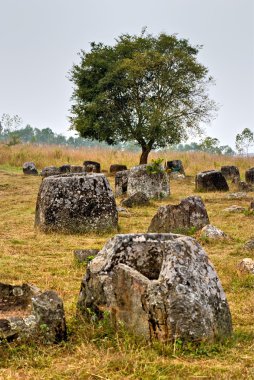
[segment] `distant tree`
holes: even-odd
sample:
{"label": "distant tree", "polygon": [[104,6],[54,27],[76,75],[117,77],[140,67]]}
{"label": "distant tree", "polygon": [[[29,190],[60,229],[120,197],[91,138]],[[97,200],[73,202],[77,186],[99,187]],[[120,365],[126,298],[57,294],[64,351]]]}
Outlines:
{"label": "distant tree", "polygon": [[1,124],[4,132],[7,133],[12,132],[18,129],[18,128],[22,123],[22,118],[17,115],[11,116],[8,114],[4,113],[1,118]]}
{"label": "distant tree", "polygon": [[235,153],[235,152],[230,146],[226,145],[224,146],[220,146],[220,150],[222,154],[231,156],[236,154]]}
{"label": "distant tree", "polygon": [[241,133],[236,135],[236,140],[235,142],[236,148],[239,154],[241,154],[246,153],[248,156],[249,147],[251,147],[254,143],[254,135],[252,131],[248,128],[245,128]]}
{"label": "distant tree", "polygon": [[221,152],[219,144],[220,144],[219,140],[217,138],[213,138],[208,136],[202,141],[199,147],[200,147],[200,150],[210,153],[215,154],[220,154],[223,152]]}
{"label": "distant tree", "polygon": [[140,35],[133,35],[126,34],[119,36],[114,46],[108,46],[101,43],[91,43],[91,52],[80,51],[81,63],[73,66],[70,75],[70,79],[74,84],[73,100],[71,121],[73,129],[77,130],[83,137],[114,144],[122,142],[135,141],[142,149],[140,163],[147,163],[149,153],[152,149],[165,147],[169,145],[178,143],[187,136],[188,130],[194,129],[199,130],[199,121],[206,122],[210,120],[216,108],[215,103],[208,98],[207,90],[212,81],[208,74],[208,69],[197,61],[197,55],[201,46],[191,46],[186,39],[179,39],[174,35],[168,35],[162,32],[157,38],[143,31]]}

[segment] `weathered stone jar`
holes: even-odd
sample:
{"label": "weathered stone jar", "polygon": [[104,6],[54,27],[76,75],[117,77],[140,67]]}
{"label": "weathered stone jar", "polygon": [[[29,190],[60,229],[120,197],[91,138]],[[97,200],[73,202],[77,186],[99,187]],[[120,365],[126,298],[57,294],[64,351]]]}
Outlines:
{"label": "weathered stone jar", "polygon": [[37,199],[35,225],[45,232],[57,231],[62,232],[78,233],[92,231],[105,231],[117,229],[118,216],[114,196],[107,179],[103,174],[84,174],[68,174],[48,177],[43,180],[40,187]]}
{"label": "weathered stone jar", "polygon": [[228,185],[225,178],[220,171],[212,170],[207,171],[201,172],[197,174],[195,179],[196,189],[198,191],[228,191],[229,189]]}
{"label": "weathered stone jar", "polygon": [[153,174],[148,174],[147,169],[148,165],[144,164],[144,165],[135,166],[130,169],[128,179],[128,187],[127,192],[129,197],[138,192],[143,192],[149,199],[154,198],[160,199],[166,197],[170,194],[169,179],[167,173],[163,170],[160,172]]}
{"label": "weathered stone jar", "polygon": [[55,343],[65,339],[67,334],[63,304],[57,293],[51,290],[42,292],[37,288],[29,284],[15,285],[0,283],[0,340],[5,339],[9,341],[19,338],[32,338],[36,339],[41,338],[46,343]]}
{"label": "weathered stone jar", "polygon": [[213,341],[218,338],[224,338],[230,335],[232,330],[231,316],[226,297],[216,273],[205,252],[195,239],[186,236],[173,234],[128,234],[124,235],[117,235],[108,241],[103,248],[88,266],[85,278],[82,281],[78,304],[78,308],[81,313],[88,316],[87,310],[93,311],[101,318],[105,311],[109,311],[117,329],[118,322],[124,323],[130,331],[149,340],[156,339],[163,341],[173,341],[178,338],[188,341]]}
{"label": "weathered stone jar", "polygon": [[247,183],[249,183],[254,184],[254,167],[249,169],[245,172],[245,179]]}

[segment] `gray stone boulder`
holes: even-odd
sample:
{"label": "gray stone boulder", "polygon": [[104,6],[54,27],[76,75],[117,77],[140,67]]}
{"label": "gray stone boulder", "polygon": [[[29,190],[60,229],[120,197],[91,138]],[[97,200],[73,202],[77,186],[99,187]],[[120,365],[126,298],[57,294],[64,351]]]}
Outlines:
{"label": "gray stone boulder", "polygon": [[134,206],[145,206],[150,204],[149,199],[144,192],[138,192],[134,194],[121,202],[122,206],[126,207],[131,208]]}
{"label": "gray stone boulder", "polygon": [[247,193],[245,192],[238,192],[236,193],[231,193],[227,195],[227,198],[230,199],[245,199],[247,197]]}
{"label": "gray stone boulder", "polygon": [[127,170],[127,166],[126,165],[114,164],[110,166],[110,170],[109,170],[111,174],[114,174],[120,171],[122,171]]}
{"label": "gray stone boulder", "polygon": [[235,166],[222,166],[221,168],[221,172],[224,177],[228,180],[234,180],[234,182],[236,182],[240,180],[240,174],[239,169]]}
{"label": "gray stone boulder", "polygon": [[79,250],[74,250],[74,256],[75,260],[79,262],[79,263],[86,262],[90,261],[90,259],[95,257],[98,254],[99,250],[97,249],[81,249]]}
{"label": "gray stone boulder", "polygon": [[205,226],[205,225],[209,224],[209,220],[207,212],[204,204],[201,198],[197,196],[191,196],[182,200],[179,205],[171,205],[161,206],[153,218],[148,229],[148,232],[154,232],[161,233],[170,232],[185,233],[192,228],[198,230]]}
{"label": "gray stone boulder", "polygon": [[23,174],[28,175],[38,175],[38,170],[36,168],[35,164],[32,162],[25,162],[23,165]]}
{"label": "gray stone boulder", "polygon": [[129,197],[138,192],[144,192],[149,199],[154,198],[158,199],[166,197],[170,194],[169,179],[167,173],[163,169],[159,172],[154,174],[150,174],[147,168],[150,166],[145,164],[133,167],[130,170],[128,178],[128,187],[127,192]]}
{"label": "gray stone boulder", "polygon": [[245,243],[244,248],[245,249],[250,251],[254,250],[254,237],[253,237]]}
{"label": "gray stone boulder", "polygon": [[115,174],[115,196],[117,197],[123,195],[127,193],[128,184],[129,170],[123,170],[125,171],[120,171]]}
{"label": "gray stone boulder", "polygon": [[100,163],[92,161],[84,161],[83,166],[84,164],[84,171],[87,172],[100,173],[101,170]]}
{"label": "gray stone boulder", "polygon": [[254,167],[249,169],[245,172],[245,180],[247,183],[254,184]]}
{"label": "gray stone boulder", "polygon": [[51,176],[43,180],[40,187],[37,199],[35,221],[35,225],[45,232],[57,231],[62,232],[79,233],[91,231],[105,231],[117,229],[118,216],[114,196],[107,179],[103,174],[84,174],[65,174],[58,176]]}
{"label": "gray stone boulder", "polygon": [[209,224],[202,228],[201,232],[201,236],[206,238],[213,239],[224,239],[228,237],[226,233],[225,233],[221,230],[214,226],[210,224]]}
{"label": "gray stone boulder", "polygon": [[28,284],[24,284],[18,286],[0,283],[0,340],[4,339],[10,341],[19,338],[28,338],[40,339],[45,343],[56,343],[66,339],[66,327],[63,303],[55,291],[48,291],[42,292],[37,288]]}
{"label": "gray stone boulder", "polygon": [[247,183],[243,181],[240,181],[237,183],[238,189],[240,192],[249,192],[254,190],[254,187],[250,184]]}
{"label": "gray stone boulder", "polygon": [[71,165],[69,164],[65,164],[61,166],[58,168],[58,169],[61,175],[62,174],[70,173],[71,169]]}
{"label": "gray stone boulder", "polygon": [[245,209],[245,208],[241,206],[235,205],[233,205],[229,207],[224,209],[223,211],[233,213],[240,213],[246,210]]}
{"label": "gray stone boulder", "polygon": [[41,172],[41,176],[45,178],[45,177],[54,176],[52,175],[57,175],[61,174],[59,168],[54,166],[47,166],[49,167],[44,167]]}
{"label": "gray stone boulder", "polygon": [[208,171],[201,172],[196,175],[195,183],[196,185],[196,191],[206,192],[207,191],[228,191],[229,189],[228,185],[225,178],[221,173],[222,172],[214,170],[210,170]]}
{"label": "gray stone boulder", "polygon": [[126,235],[117,235],[108,241],[96,257],[89,263],[85,277],[82,282],[78,303],[78,308],[80,313],[89,317],[87,310],[93,311],[102,319],[104,311],[109,311],[117,329],[118,322],[123,323],[131,332],[150,340],[157,339],[164,342],[170,342],[178,338],[187,341],[213,341],[218,338],[227,338],[231,333],[232,329],[230,312],[226,297],[214,268],[210,262],[207,255],[195,239],[186,236],[171,234],[128,234]]}
{"label": "gray stone boulder", "polygon": [[75,165],[71,165],[70,168],[70,173],[80,173],[85,172],[84,167],[82,166]]}
{"label": "gray stone boulder", "polygon": [[250,258],[244,258],[238,265],[237,267],[240,272],[242,273],[253,274],[254,276],[254,260]]}
{"label": "gray stone boulder", "polygon": [[174,160],[170,161],[167,161],[166,164],[166,169],[173,173],[176,172],[185,175],[185,173],[182,161],[180,160]]}

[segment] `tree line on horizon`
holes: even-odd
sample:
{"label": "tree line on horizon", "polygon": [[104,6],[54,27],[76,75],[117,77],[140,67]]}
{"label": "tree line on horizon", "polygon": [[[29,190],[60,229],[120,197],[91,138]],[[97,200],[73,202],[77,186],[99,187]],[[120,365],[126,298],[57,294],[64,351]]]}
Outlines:
{"label": "tree line on horizon", "polygon": [[[76,148],[85,147],[96,147],[111,148],[113,147],[105,142],[100,142],[78,136],[76,137],[67,137],[62,134],[57,134],[49,127],[41,129],[37,128],[34,128],[29,124],[22,126],[22,119],[17,115],[11,116],[8,114],[3,114],[0,120],[0,142],[9,146],[20,144],[27,144],[25,143],[44,145],[55,145],[68,146]],[[235,151],[228,145],[220,145],[218,138],[206,137],[200,142],[192,142],[184,144],[176,144],[168,146],[166,150],[185,152],[201,151],[213,154],[235,155]],[[124,150],[137,151],[140,149],[138,145],[135,141],[131,141],[124,143],[116,144],[114,148]]]}

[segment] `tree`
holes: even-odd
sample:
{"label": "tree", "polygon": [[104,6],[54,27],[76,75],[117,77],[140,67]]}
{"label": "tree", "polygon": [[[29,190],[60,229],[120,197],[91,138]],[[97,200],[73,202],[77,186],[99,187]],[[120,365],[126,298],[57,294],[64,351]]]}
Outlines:
{"label": "tree", "polygon": [[208,98],[207,90],[213,79],[208,76],[208,69],[196,61],[200,46],[191,46],[187,39],[179,39],[174,35],[169,35],[162,33],[155,37],[143,31],[140,35],[132,36],[128,34],[121,35],[116,41],[115,46],[108,46],[101,43],[92,43],[90,52],[80,51],[80,64],[74,65],[70,73],[70,80],[74,83],[74,87],[70,120],[73,128],[79,132],[81,136],[99,141],[105,141],[109,144],[114,144],[122,142],[135,141],[142,149],[140,163],[146,163],[150,150],[158,148],[163,148],[169,145],[178,143],[187,136],[188,129],[199,130],[199,123],[209,121],[213,115],[216,108],[215,103]]}
{"label": "tree", "polygon": [[210,153],[215,154],[221,154],[219,143],[220,143],[218,139],[217,138],[213,138],[208,136],[208,137],[205,138],[200,145],[200,150]]}
{"label": "tree", "polygon": [[243,154],[245,151],[248,156],[249,147],[253,145],[254,143],[254,135],[252,131],[248,128],[245,128],[241,133],[236,135],[236,143],[235,141],[236,148],[239,154]]}

